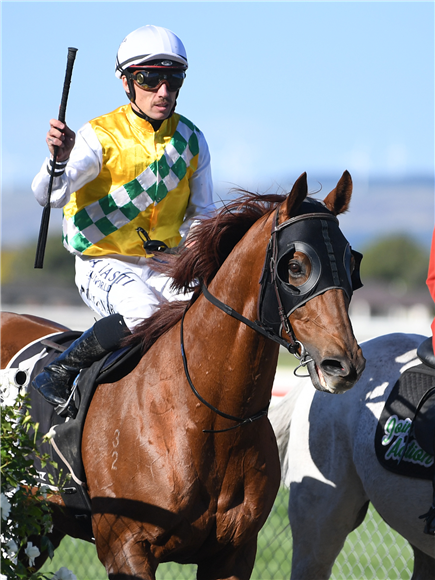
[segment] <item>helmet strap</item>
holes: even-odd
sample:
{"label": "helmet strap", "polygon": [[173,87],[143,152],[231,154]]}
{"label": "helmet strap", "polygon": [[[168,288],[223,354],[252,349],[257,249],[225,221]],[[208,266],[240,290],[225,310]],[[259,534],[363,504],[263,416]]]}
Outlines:
{"label": "helmet strap", "polygon": [[127,80],[127,81],[129,92],[126,92],[127,96],[131,102],[135,103],[136,92],[134,84],[134,81],[131,74],[127,71],[122,71]]}
{"label": "helmet strap", "polygon": [[137,110],[132,107],[133,112],[139,117],[145,120],[151,124],[154,130],[154,131],[158,131],[165,119],[161,120],[155,120],[151,118],[147,115],[140,109],[136,103],[134,103],[135,105],[139,110]]}
{"label": "helmet strap", "polygon": [[[153,127],[154,131],[158,130],[165,119],[161,120],[156,120],[151,118],[142,111],[136,102],[136,90],[134,85],[134,81],[131,74],[127,71],[122,71],[126,77],[129,90],[126,94],[131,103],[137,107],[138,111],[132,107],[133,112],[138,116],[143,119],[150,123]],[[175,111],[179,91],[178,89],[176,96],[174,106],[167,118],[167,119],[171,117]]]}

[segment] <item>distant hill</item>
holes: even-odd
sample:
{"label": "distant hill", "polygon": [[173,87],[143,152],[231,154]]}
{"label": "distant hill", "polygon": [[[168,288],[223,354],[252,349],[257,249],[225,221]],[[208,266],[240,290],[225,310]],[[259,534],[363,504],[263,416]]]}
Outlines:
{"label": "distant hill", "polygon": [[355,248],[365,245],[377,237],[400,233],[406,234],[414,238],[423,246],[429,249],[434,228],[434,178],[420,179],[409,179],[400,181],[394,181],[378,179],[363,185],[356,182],[349,212],[340,218],[340,223],[344,233]]}
{"label": "distant hill", "polygon": [[[339,217],[341,227],[352,246],[357,249],[371,242],[377,238],[399,233],[407,234],[412,237],[424,247],[429,250],[434,227],[435,207],[434,176],[410,176],[400,179],[381,177],[363,180],[353,176],[354,189],[349,212]],[[315,198],[322,199],[335,187],[340,175],[328,176],[318,176],[308,172],[309,193]],[[291,190],[293,181],[280,180],[280,188],[267,186],[263,188],[259,187],[255,191],[275,192],[283,193]],[[216,198],[228,196],[228,191],[221,188],[216,191]]]}

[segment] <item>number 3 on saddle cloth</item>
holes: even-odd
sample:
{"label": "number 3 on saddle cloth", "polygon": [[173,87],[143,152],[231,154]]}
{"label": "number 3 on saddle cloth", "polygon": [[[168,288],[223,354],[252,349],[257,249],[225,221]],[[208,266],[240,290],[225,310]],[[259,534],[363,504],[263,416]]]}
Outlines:
{"label": "number 3 on saddle cloth", "polygon": [[432,505],[428,512],[419,517],[426,519],[425,533],[435,534],[435,397],[435,359],[432,347],[432,338],[428,338],[418,347],[417,354],[423,363],[406,370],[395,384],[386,402],[379,420],[375,436],[375,449],[378,460],[383,467],[397,474],[410,477],[429,480],[433,482],[434,493]]}
{"label": "number 3 on saddle cloth", "polygon": [[[91,512],[84,469],[81,456],[81,439],[86,415],[94,392],[98,384],[115,382],[128,373],[138,364],[141,354],[139,344],[107,355],[89,368],[82,371],[78,377],[74,400],[77,411],[75,418],[58,416],[54,406],[50,405],[33,387],[28,390],[31,407],[30,411],[33,422],[39,423],[39,435],[50,434],[50,442],[38,443],[38,449],[41,454],[46,454],[57,464],[57,468],[51,465],[41,466],[41,462],[35,457],[34,463],[41,483],[56,491],[59,484],[62,497],[67,508],[81,524],[86,534],[92,539]],[[2,373],[10,378],[2,381],[2,397],[5,404],[13,404],[11,396],[7,397],[7,390],[12,391],[7,386],[7,380],[15,382],[15,393],[26,391],[27,387],[38,374],[75,340],[80,336],[80,332],[69,331],[45,337],[27,346],[14,357]],[[56,481],[56,487],[50,484]]]}

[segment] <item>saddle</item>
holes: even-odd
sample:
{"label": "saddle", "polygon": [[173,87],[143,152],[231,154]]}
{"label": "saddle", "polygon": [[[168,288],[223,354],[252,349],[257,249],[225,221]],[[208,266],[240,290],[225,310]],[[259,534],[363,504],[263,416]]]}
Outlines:
{"label": "saddle", "polygon": [[379,420],[375,436],[375,449],[378,460],[383,467],[397,474],[433,481],[435,474],[434,456],[435,452],[435,359],[432,347],[432,339],[430,338],[421,344],[417,351],[421,364],[406,370],[395,384],[386,402]]}
{"label": "saddle", "polygon": [[[99,384],[116,382],[133,370],[141,358],[141,345],[135,345],[109,354],[81,372],[77,380],[77,386],[74,396],[74,403],[78,411],[75,419],[59,416],[55,411],[55,407],[51,405],[33,388],[29,388],[32,421],[39,424],[38,434],[50,434],[50,442],[39,443],[38,449],[41,454],[48,454],[52,461],[57,464],[57,468],[51,465],[42,466],[39,460],[35,456],[34,461],[41,483],[53,489],[51,482],[59,482],[62,497],[69,512],[78,520],[89,539],[93,538],[91,519],[91,507],[86,484],[86,476],[81,455],[82,433],[86,417],[94,392]],[[19,385],[28,386],[35,377],[78,337],[82,333],[70,331],[46,337],[33,343],[16,355],[8,365],[8,373],[15,373],[15,382]]]}

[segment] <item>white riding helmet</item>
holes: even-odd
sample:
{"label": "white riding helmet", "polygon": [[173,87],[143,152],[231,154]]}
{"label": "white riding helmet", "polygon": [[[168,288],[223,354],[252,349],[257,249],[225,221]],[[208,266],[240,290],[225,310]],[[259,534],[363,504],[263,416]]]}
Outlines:
{"label": "white riding helmet", "polygon": [[[146,62],[155,61],[160,59],[170,61],[178,66],[182,65],[185,71],[188,67],[186,51],[182,42],[173,32],[165,28],[152,25],[146,25],[134,31],[127,35],[121,44],[117,53],[115,74],[117,78],[121,78],[127,68],[134,65],[145,65]],[[163,65],[170,66],[170,63]]]}

